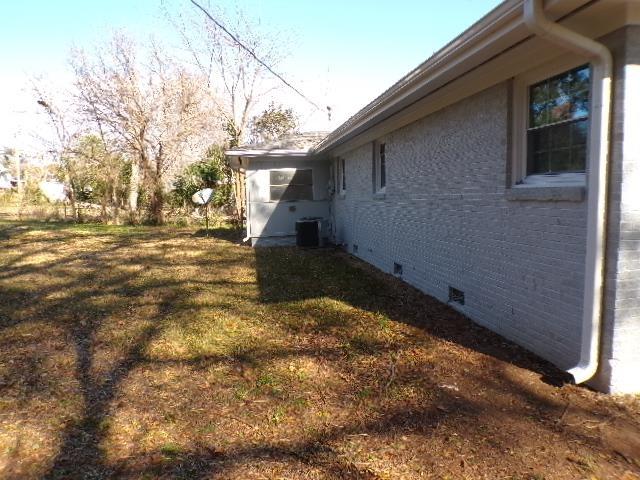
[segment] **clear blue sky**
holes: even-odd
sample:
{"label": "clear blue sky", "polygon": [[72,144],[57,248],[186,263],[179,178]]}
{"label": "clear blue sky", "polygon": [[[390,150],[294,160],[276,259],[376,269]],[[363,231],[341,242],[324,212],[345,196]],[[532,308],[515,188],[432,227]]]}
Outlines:
{"label": "clear blue sky", "polygon": [[[345,119],[500,3],[500,0],[402,0],[373,2],[361,0],[296,1],[292,0],[224,0],[215,3],[231,13],[237,6],[252,16],[259,17],[266,31],[285,31],[292,40],[288,59],[279,68],[283,75],[301,87],[307,95],[332,104],[338,121]],[[22,108],[17,100],[20,96],[13,90],[24,86],[24,74],[40,73],[56,81],[62,78],[71,45],[87,46],[95,43],[115,29],[122,29],[142,37],[152,34],[171,43],[177,43],[176,35],[164,19],[161,10],[162,3],[168,10],[193,8],[187,0],[68,0],[1,1],[0,17],[4,20],[0,35],[1,78],[0,117]],[[11,126],[0,122],[0,144],[4,143]]]}

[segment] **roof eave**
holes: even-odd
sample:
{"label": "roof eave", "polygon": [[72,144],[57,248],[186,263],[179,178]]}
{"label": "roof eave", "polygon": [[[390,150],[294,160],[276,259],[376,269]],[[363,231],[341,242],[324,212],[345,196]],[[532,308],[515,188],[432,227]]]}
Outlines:
{"label": "roof eave", "polygon": [[[362,133],[394,113],[399,111],[413,101],[441,87],[440,78],[446,83],[446,79],[461,75],[490,58],[501,39],[507,45],[513,45],[531,36],[523,21],[523,0],[508,0],[497,7],[407,75],[342,125],[316,146],[314,150],[316,154],[328,152]],[[549,0],[545,9],[551,18],[559,18],[589,3],[592,0]]]}
{"label": "roof eave", "polygon": [[266,157],[307,157],[312,155],[312,152],[308,150],[297,150],[277,149],[271,150],[249,149],[244,150],[229,150],[225,151],[225,155],[232,157],[243,157],[247,158]]}

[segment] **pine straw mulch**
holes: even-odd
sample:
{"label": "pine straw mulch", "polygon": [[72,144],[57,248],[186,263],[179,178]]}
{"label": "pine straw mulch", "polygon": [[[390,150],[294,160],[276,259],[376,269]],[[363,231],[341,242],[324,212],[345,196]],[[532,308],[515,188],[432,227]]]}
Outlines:
{"label": "pine straw mulch", "polygon": [[640,399],[613,397],[562,383],[562,373],[526,351],[475,325],[441,303],[343,253],[331,250],[253,249],[236,245],[231,231],[220,229],[209,239],[182,229],[0,223],[0,479],[126,478],[253,479],[459,479],[640,479]]}

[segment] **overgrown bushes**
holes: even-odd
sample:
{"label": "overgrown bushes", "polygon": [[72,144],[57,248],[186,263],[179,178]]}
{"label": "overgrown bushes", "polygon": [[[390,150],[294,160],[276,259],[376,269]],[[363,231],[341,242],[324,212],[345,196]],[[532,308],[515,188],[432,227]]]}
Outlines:
{"label": "overgrown bushes", "polygon": [[196,192],[205,188],[214,188],[214,195],[210,204],[219,209],[223,208],[231,203],[233,193],[232,184],[232,173],[226,162],[224,151],[219,146],[212,146],[207,150],[206,157],[201,161],[187,166],[174,182],[173,189],[169,195],[169,203],[174,207],[182,208],[188,211],[193,211],[195,207],[192,202],[192,197]]}

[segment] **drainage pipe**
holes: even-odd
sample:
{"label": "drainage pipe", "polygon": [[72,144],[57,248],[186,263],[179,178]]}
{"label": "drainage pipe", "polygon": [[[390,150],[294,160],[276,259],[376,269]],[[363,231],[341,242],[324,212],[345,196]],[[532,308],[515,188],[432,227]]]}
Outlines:
{"label": "drainage pipe", "polygon": [[579,360],[576,366],[568,370],[576,383],[582,383],[592,378],[598,369],[600,351],[601,321],[603,313],[603,296],[606,240],[606,194],[608,178],[609,136],[611,120],[611,108],[613,61],[611,52],[602,44],[552,21],[544,14],[544,0],[524,0],[524,21],[533,33],[546,40],[591,59],[593,73],[590,118],[587,182],[587,235],[583,308],[582,334]]}

